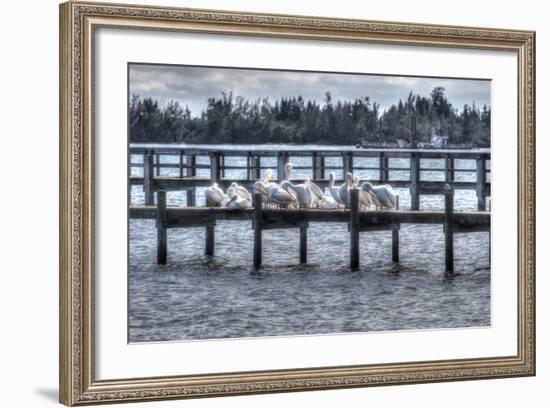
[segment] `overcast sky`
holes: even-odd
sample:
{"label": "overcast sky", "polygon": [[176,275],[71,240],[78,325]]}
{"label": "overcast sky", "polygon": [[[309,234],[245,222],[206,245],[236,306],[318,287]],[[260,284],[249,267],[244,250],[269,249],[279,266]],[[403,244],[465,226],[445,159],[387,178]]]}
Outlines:
{"label": "overcast sky", "polygon": [[433,88],[439,86],[444,87],[448,100],[456,107],[460,109],[466,104],[470,105],[475,102],[476,106],[490,105],[490,81],[437,78],[383,76],[374,75],[340,74],[219,68],[130,64],[129,95],[137,94],[143,97],[151,97],[165,103],[175,99],[183,106],[188,106],[193,116],[198,116],[205,108],[208,97],[219,97],[222,92],[233,92],[233,96],[242,96],[251,100],[268,97],[272,102],[283,97],[302,96],[305,100],[312,99],[322,104],[326,91],[330,92],[334,103],[338,100],[350,100],[369,96],[371,101],[379,103],[382,111],[401,99],[405,100],[410,92],[428,97]]}

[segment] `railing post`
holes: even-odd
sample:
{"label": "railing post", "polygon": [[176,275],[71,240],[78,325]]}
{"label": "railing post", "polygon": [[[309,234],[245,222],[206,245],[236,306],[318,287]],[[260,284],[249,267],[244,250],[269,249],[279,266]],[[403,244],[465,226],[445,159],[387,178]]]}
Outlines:
{"label": "railing post", "polygon": [[184,158],[183,151],[180,151],[179,154],[179,177],[182,178],[184,177]]}
{"label": "railing post", "polygon": [[[392,229],[392,262],[397,263],[399,262],[399,227],[397,228]],[[399,210],[399,196],[396,196],[396,210]]]}
{"label": "railing post", "polygon": [[346,177],[346,175],[349,171],[349,173],[353,173],[353,157],[352,153],[348,152],[343,154],[343,175],[345,181]]}
{"label": "railing post", "polygon": [[212,224],[206,226],[205,237],[205,255],[210,256],[214,255],[215,241],[215,222],[212,222]]}
{"label": "railing post", "polygon": [[445,181],[449,183],[454,181],[454,158],[447,154],[445,158]]}
{"label": "railing post", "polygon": [[317,152],[314,152],[312,156],[312,168],[313,166],[312,172],[313,180],[321,180],[325,178],[325,157],[321,155]]}
{"label": "railing post", "polygon": [[420,178],[420,161],[419,157],[416,153],[412,153],[410,159],[410,186],[411,206],[411,210],[419,210],[420,204],[419,184]]}
{"label": "railing post", "polygon": [[446,187],[445,198],[445,217],[444,222],[445,244],[445,266],[447,272],[454,272],[454,253],[453,230],[453,223],[454,201],[454,192],[447,183]]}
{"label": "railing post", "polygon": [[[196,156],[192,154],[188,154],[186,157],[186,163],[187,167],[186,174],[187,177],[192,177],[196,176]],[[196,189],[197,188],[193,187],[187,190],[187,206],[192,207],[196,205]]]}
{"label": "railing post", "polygon": [[261,178],[260,157],[253,156],[249,156],[250,163],[248,176],[249,180],[258,180]]}
{"label": "railing post", "polygon": [[253,257],[253,265],[254,269],[258,269],[261,265],[262,261],[262,198],[261,193],[255,193],[253,197],[254,212],[253,215],[254,240]]}
{"label": "railing post", "polygon": [[477,183],[476,189],[478,205],[478,211],[486,211],[486,158],[481,156],[476,159],[476,185]]}
{"label": "railing post", "polygon": [[285,179],[285,168],[284,170],[285,165],[289,162],[289,157],[287,153],[279,153],[277,157],[277,173],[278,181],[280,182]]}
{"label": "railing post", "polygon": [[380,168],[379,169],[379,179],[381,183],[386,183],[389,179],[389,157],[383,153],[380,153],[379,164]]}
{"label": "railing post", "polygon": [[359,269],[359,189],[351,189],[350,192],[350,268],[355,271]]}
{"label": "railing post", "polygon": [[145,151],[144,155],[143,164],[143,172],[144,182],[143,187],[145,195],[145,205],[154,205],[154,192],[152,184],[153,174],[153,162],[154,158],[151,151]]}
{"label": "railing post", "polygon": [[167,240],[166,217],[166,191],[157,191],[157,217],[156,221],[157,233],[157,264],[162,265],[166,264],[167,260]]}
{"label": "railing post", "polygon": [[307,231],[308,227],[309,226],[305,225],[300,227],[300,263],[302,264],[306,264],[307,262]]}
{"label": "railing post", "polygon": [[210,178],[212,183],[217,182],[219,181],[221,177],[220,168],[220,158],[219,154],[215,153],[211,153],[210,156]]}
{"label": "railing post", "polygon": [[156,176],[160,176],[160,154],[158,153],[155,154],[156,170]]}

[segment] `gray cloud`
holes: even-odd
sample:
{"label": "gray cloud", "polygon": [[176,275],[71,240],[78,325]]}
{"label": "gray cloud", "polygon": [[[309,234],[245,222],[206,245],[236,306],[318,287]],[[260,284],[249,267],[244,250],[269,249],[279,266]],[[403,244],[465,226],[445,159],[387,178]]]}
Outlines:
{"label": "gray cloud", "polygon": [[233,92],[233,96],[241,96],[253,100],[267,97],[271,100],[300,95],[306,100],[310,99],[322,102],[326,92],[330,92],[334,101],[347,100],[369,96],[371,100],[380,104],[382,111],[401,99],[405,99],[410,91],[427,97],[435,86],[445,87],[448,100],[457,108],[474,103],[479,106],[491,104],[490,81],[462,79],[367,75],[361,74],[339,74],[308,72],[278,71],[242,69],[131,64],[130,69],[129,90],[131,94],[137,94],[143,97],[152,97],[164,102],[176,100],[183,106],[188,106],[194,116],[204,111],[208,97],[220,96],[222,92]]}

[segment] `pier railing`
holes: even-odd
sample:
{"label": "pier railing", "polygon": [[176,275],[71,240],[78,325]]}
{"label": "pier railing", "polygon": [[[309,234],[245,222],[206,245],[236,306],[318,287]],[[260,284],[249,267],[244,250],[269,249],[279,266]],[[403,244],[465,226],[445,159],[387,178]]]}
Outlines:
{"label": "pier railing", "polygon": [[302,209],[268,209],[263,207],[260,193],[254,195],[253,209],[231,211],[225,208],[189,207],[167,207],[166,202],[166,191],[158,191],[157,206],[130,206],[130,218],[147,219],[155,219],[157,231],[157,263],[166,264],[168,254],[167,229],[201,227],[206,228],[205,247],[205,255],[215,255],[215,229],[218,221],[224,220],[233,221],[251,221],[254,232],[253,245],[253,268],[259,268],[262,263],[262,235],[264,230],[275,229],[300,229],[300,263],[307,263],[307,231],[310,223],[321,222],[330,222],[347,223],[350,237],[350,267],[354,270],[359,268],[360,254],[359,245],[361,232],[386,230],[392,232],[392,262],[399,262],[399,233],[401,224],[442,224],[445,238],[445,267],[447,272],[454,272],[454,233],[490,232],[490,212],[454,212],[454,192],[448,184],[445,188],[445,211],[369,211],[361,212],[359,208],[359,190],[353,189],[350,194],[350,208],[342,210]]}
{"label": "pier railing", "polygon": [[[183,190],[187,191],[187,205],[193,207],[196,203],[196,187],[204,187],[216,182],[221,186],[227,188],[231,182],[236,182],[250,189],[255,181],[259,180],[266,169],[274,167],[262,165],[262,158],[276,158],[277,179],[284,179],[284,166],[294,157],[309,157],[312,165],[292,166],[296,170],[310,170],[312,175],[311,179],[322,188],[328,187],[328,172],[340,169],[343,173],[366,170],[374,171],[377,176],[368,180],[376,184],[388,184],[394,187],[409,188],[411,197],[411,210],[419,210],[420,195],[444,194],[447,183],[453,189],[470,189],[476,191],[478,211],[486,210],[486,197],[491,195],[491,185],[488,164],[491,158],[490,149],[461,150],[453,149],[357,149],[353,147],[335,149],[328,147],[317,147],[313,150],[296,148],[284,150],[274,147],[252,147],[248,149],[225,147],[221,148],[203,145],[130,144],[130,155],[143,155],[143,163],[130,162],[131,167],[143,166],[143,176],[130,176],[130,184],[143,185],[146,205],[153,205],[155,192],[162,190],[166,191]],[[439,168],[421,168],[421,159],[444,159],[444,166]],[[423,180],[421,176],[424,171],[444,173],[444,180],[440,181]],[[391,167],[389,161],[393,158],[409,158],[409,167]],[[378,158],[377,166],[360,166],[355,158]],[[475,168],[457,168],[455,162],[459,159],[476,161]],[[409,172],[409,179],[403,180],[390,178],[391,171],[400,171]],[[476,173],[475,181],[458,181],[456,175],[460,173]],[[246,165],[233,165],[227,163],[229,157],[246,157]],[[227,177],[228,170],[242,170],[246,178],[233,178]],[[175,176],[163,176],[161,169],[177,169]],[[161,159],[166,156],[178,157],[177,162],[167,163]],[[328,158],[339,158],[341,164],[336,165],[328,163]],[[208,176],[197,176],[199,169],[208,172]],[[201,157],[208,158],[207,164],[199,163]]]}

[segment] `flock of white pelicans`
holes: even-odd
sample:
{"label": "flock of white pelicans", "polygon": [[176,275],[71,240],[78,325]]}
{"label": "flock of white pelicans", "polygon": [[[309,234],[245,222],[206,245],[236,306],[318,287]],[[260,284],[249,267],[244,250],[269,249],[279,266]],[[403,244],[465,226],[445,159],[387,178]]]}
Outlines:
{"label": "flock of white pelicans", "polygon": [[[360,209],[367,210],[374,206],[376,210],[392,210],[396,208],[396,196],[390,185],[384,185],[374,186],[368,182],[359,183],[359,178],[348,172],[344,183],[339,186],[335,184],[335,173],[329,173],[329,189],[330,195],[325,195],[321,189],[307,177],[303,183],[295,184],[291,182],[292,165],[289,163],[285,165],[285,179],[279,183],[271,182],[272,172],[269,168],[262,181],[256,181],[253,188],[253,193],[261,193],[262,201],[266,207],[283,208],[309,208],[336,209],[350,207],[350,189],[359,189],[359,199]],[[205,189],[206,205],[210,207],[224,207],[230,210],[242,210],[252,207],[252,194],[244,187],[234,182],[228,187],[226,194],[216,183]]]}

